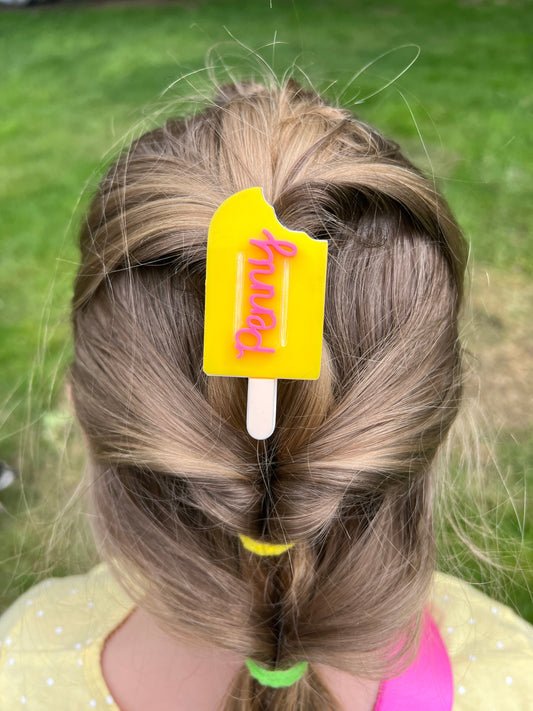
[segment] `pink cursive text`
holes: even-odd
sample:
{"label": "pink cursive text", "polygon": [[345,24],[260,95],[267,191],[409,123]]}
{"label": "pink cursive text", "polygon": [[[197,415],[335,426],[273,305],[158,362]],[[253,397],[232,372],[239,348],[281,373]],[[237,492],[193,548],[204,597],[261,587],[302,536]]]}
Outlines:
{"label": "pink cursive text", "polygon": [[[249,300],[251,311],[246,320],[246,327],[237,331],[235,335],[235,346],[238,352],[237,358],[242,358],[244,351],[250,351],[270,353],[274,353],[276,349],[262,347],[262,332],[273,329],[276,324],[276,316],[272,308],[257,302],[273,298],[275,294],[275,289],[273,285],[259,281],[258,276],[265,275],[270,275],[275,272],[273,251],[284,257],[294,257],[297,253],[297,247],[293,242],[278,240],[267,230],[263,228],[262,232],[266,239],[249,239],[250,244],[258,247],[264,251],[265,255],[264,259],[248,259],[248,263],[256,267],[250,270],[249,275],[252,291]],[[242,337],[246,333],[254,339],[252,346],[243,342]]]}

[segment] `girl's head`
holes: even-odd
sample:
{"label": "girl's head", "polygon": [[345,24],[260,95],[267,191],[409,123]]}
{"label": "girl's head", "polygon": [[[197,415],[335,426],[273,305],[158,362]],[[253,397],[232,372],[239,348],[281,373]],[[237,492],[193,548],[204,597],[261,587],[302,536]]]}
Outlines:
{"label": "girl's head", "polygon": [[[82,258],[74,293],[75,357],[70,376],[75,407],[89,446],[95,531],[103,553],[135,600],[177,639],[202,639],[267,667],[284,669],[304,660],[310,663],[308,674],[291,687],[277,690],[259,685],[243,666],[228,696],[225,709],[326,709],[334,706],[313,665],[319,662],[359,676],[386,677],[410,659],[434,566],[432,461],[457,413],[461,391],[461,370],[457,326],[466,256],[464,240],[444,200],[394,144],[346,112],[292,83],[269,90],[250,82],[223,87],[211,107],[194,117],[173,120],[137,139],[109,170],[92,202],[81,236]],[[322,369],[318,381],[279,381],[277,427],[269,440],[257,442],[246,433],[246,379],[205,376],[202,369],[205,265],[208,225],[217,207],[234,192],[259,185],[282,225],[329,241]],[[238,534],[276,543],[295,540],[295,546],[281,556],[261,558],[242,548]]]}

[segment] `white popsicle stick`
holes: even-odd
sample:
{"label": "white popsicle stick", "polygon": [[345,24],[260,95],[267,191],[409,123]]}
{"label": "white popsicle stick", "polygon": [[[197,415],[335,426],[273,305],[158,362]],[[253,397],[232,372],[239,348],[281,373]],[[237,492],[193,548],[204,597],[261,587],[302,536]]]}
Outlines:
{"label": "white popsicle stick", "polygon": [[277,395],[277,379],[248,378],[247,411],[246,424],[248,433],[257,440],[263,440],[268,438],[273,432],[275,428]]}

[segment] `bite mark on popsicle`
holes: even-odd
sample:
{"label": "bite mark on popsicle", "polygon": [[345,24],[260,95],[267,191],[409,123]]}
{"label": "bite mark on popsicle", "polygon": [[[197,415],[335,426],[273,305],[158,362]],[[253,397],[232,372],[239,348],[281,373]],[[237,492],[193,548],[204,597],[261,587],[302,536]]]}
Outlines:
{"label": "bite mark on popsicle", "polygon": [[[274,310],[270,307],[258,304],[258,300],[274,299],[275,293],[274,285],[265,283],[259,280],[256,275],[262,275],[266,276],[274,274],[275,270],[273,249],[282,257],[289,258],[295,257],[298,251],[297,245],[289,241],[276,239],[269,230],[263,228],[262,232],[266,239],[250,239],[249,243],[263,250],[266,256],[262,259],[247,259],[249,264],[258,268],[250,270],[249,277],[252,293],[249,297],[250,313],[246,319],[246,327],[237,330],[235,334],[235,347],[237,351],[237,358],[242,358],[245,351],[275,353],[275,349],[262,346],[262,331],[271,330],[276,326],[277,320]],[[288,288],[288,276],[287,259],[285,259],[283,278],[282,311],[282,345],[286,344],[286,292]],[[256,340],[251,344],[243,342],[242,338],[246,334]]]}

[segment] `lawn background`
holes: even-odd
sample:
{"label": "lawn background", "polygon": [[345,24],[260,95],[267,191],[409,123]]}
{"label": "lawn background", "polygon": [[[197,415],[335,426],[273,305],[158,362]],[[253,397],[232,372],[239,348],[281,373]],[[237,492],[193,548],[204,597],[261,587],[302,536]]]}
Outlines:
{"label": "lawn background", "polygon": [[[533,348],[531,323],[533,251],[529,228],[533,221],[531,128],[533,99],[531,83],[533,7],[529,2],[413,0],[370,3],[351,0],[317,0],[157,3],[59,3],[48,6],[0,10],[0,156],[0,458],[21,472],[20,482],[0,492],[0,610],[30,585],[46,575],[83,571],[96,560],[80,503],[71,503],[83,468],[83,452],[64,397],[62,375],[70,355],[68,304],[77,261],[75,239],[84,206],[109,160],[130,137],[164,119],[172,102],[190,112],[195,103],[182,99],[208,89],[210,73],[221,79],[264,71],[263,59],[280,77],[293,64],[295,76],[305,82],[305,74],[330,100],[347,105],[401,144],[410,158],[436,177],[472,244],[472,297],[463,328],[469,354],[468,394],[475,407],[461,422],[460,436],[472,419],[481,433],[477,477],[467,476],[464,461],[454,450],[452,472],[458,496],[448,502],[452,521],[441,525],[441,567],[483,584],[483,589],[506,600],[533,622],[533,606],[530,593],[533,535],[531,511],[526,511],[526,496],[533,482],[532,378],[528,365]],[[460,542],[465,532],[500,568],[482,564]],[[402,74],[419,52],[418,60]]]}

